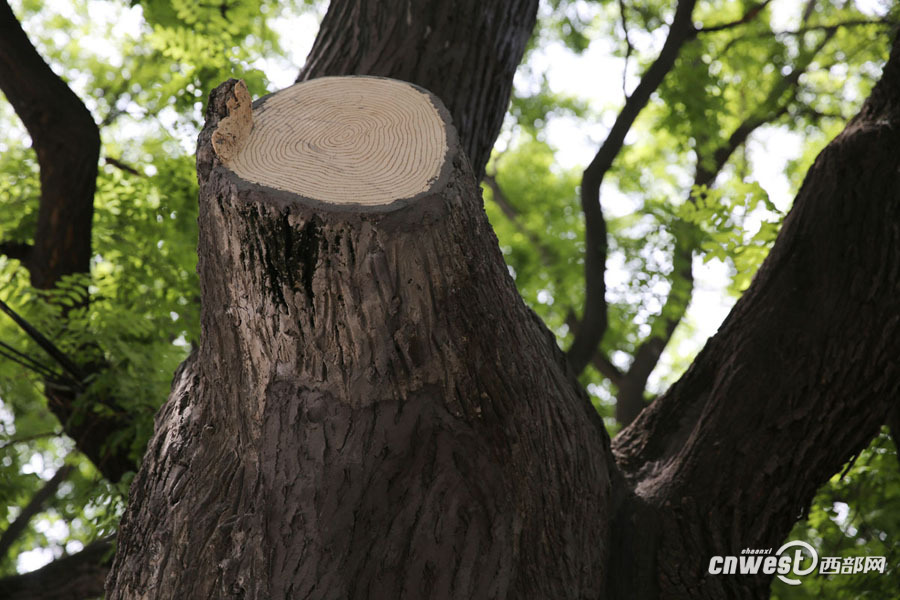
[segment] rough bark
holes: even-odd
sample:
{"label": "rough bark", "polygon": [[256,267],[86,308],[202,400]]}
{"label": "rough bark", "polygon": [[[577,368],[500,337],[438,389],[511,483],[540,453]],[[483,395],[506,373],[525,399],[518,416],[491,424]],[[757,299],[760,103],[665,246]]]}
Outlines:
{"label": "rough bark", "polygon": [[242,182],[220,163],[208,143],[235,84],[231,81],[214,94],[198,153],[201,194],[200,270],[203,294],[203,337],[200,350],[179,373],[134,486],[109,584],[109,597],[457,597],[764,598],[771,578],[706,575],[709,557],[751,547],[777,547],[820,485],[872,437],[900,393],[896,356],[900,350],[900,204],[898,195],[900,54],[896,44],[885,75],[861,113],[815,162],[771,255],[748,291],[684,377],[616,438],[615,451],[625,478],[609,462],[606,435],[550,335],[521,303],[502,263],[462,150],[448,153],[446,170],[431,192],[379,208],[332,205]]}
{"label": "rough bark", "polygon": [[108,587],[110,598],[226,597],[267,598],[597,598],[604,579],[608,529],[602,516],[611,503],[608,436],[550,333],[520,299],[505,266],[463,150],[451,142],[442,174],[427,193],[379,206],[328,204],[243,181],[220,163],[208,142],[236,85],[232,80],[214,91],[197,155],[201,186],[199,243],[203,333],[198,356],[180,373],[134,485]]}
{"label": "rough bark", "polygon": [[377,75],[415,83],[437,95],[449,109],[477,180],[481,179],[509,102],[513,75],[521,59],[535,23],[538,0],[460,0],[453,2],[428,2],[405,0],[332,0],[313,46],[297,82],[328,75]]}
{"label": "rough bark", "polygon": [[[613,535],[634,535],[653,560],[627,565],[620,573],[619,591],[650,578],[659,597],[724,598],[762,598],[767,596],[770,577],[711,576],[705,573],[710,555],[739,553],[741,547],[777,548],[796,520],[805,512],[817,488],[872,439],[896,402],[900,387],[900,300],[900,187],[897,174],[900,169],[900,42],[896,41],[882,78],[858,116],[821,153],[810,170],[775,245],[752,284],[683,378],[618,435],[613,445],[619,464],[636,491]],[[659,528],[651,535],[637,533],[646,526],[626,517],[630,509],[656,520]]]}

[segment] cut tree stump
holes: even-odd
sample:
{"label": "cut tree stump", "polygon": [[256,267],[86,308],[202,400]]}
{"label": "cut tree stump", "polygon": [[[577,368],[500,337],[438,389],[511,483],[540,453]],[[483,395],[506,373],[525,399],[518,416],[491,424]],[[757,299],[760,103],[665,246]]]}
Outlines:
{"label": "cut tree stump", "polygon": [[200,188],[199,272],[202,296],[202,336],[199,350],[179,371],[132,491],[108,585],[109,598],[580,598],[600,596],[606,560],[608,526],[594,514],[609,509],[611,451],[604,426],[566,364],[553,336],[519,298],[484,212],[478,188],[442,102],[424,90],[396,80],[348,76],[301,83],[252,103],[243,83],[231,79],[213,92],[198,149]]}

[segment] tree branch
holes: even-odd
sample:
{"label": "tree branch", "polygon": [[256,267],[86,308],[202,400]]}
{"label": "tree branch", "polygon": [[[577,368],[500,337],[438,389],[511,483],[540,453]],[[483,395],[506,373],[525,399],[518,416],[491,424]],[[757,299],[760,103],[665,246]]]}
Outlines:
{"label": "tree branch", "polygon": [[[29,132],[40,168],[41,196],[33,245],[24,264],[30,275],[32,286],[41,289],[51,289],[66,275],[90,272],[93,205],[100,150],[99,130],[87,108],[62,79],[56,75],[30,42],[6,0],[0,0],[0,87]],[[110,435],[128,425],[123,416],[104,417],[77,403],[87,374],[34,328],[18,316],[3,302],[0,307],[71,376],[74,383],[48,378],[43,381],[49,407],[79,448],[108,479],[115,481],[135,466],[127,448],[110,448],[107,442]],[[114,407],[114,400],[106,399],[101,402],[108,407]]]}
{"label": "tree branch", "polygon": [[[799,28],[795,30],[771,31],[750,33],[730,40],[725,47],[726,50],[733,45],[740,42],[751,41],[755,39],[774,37],[789,37],[801,36],[806,33],[820,31],[834,35],[839,29],[845,28],[871,25],[888,26],[892,26],[897,25],[895,21],[888,19],[873,20],[869,19],[857,19],[837,23],[817,25],[810,25]],[[710,30],[704,29],[699,32],[707,32]]]}
{"label": "tree branch", "polygon": [[525,227],[521,220],[519,211],[513,206],[500,186],[496,179],[496,174],[487,174],[481,179],[488,187],[491,191],[493,201],[494,201],[514,227],[529,240],[538,253],[544,266],[548,268],[553,267],[554,261],[549,250],[539,237]]}
{"label": "tree branch", "polygon": [[804,26],[795,30],[791,30],[772,32],[772,35],[776,37],[783,36],[800,36],[806,33],[817,31],[821,31],[832,34],[836,33],[838,29],[846,27],[853,27],[871,25],[895,25],[894,21],[886,19],[879,20],[861,19],[856,20],[850,20],[842,22],[830,24]]}
{"label": "tree branch", "polygon": [[112,538],[95,541],[78,553],[58,559],[35,571],[7,577],[0,579],[0,596],[6,600],[85,600],[103,596],[105,580],[111,562]]}
{"label": "tree branch", "polygon": [[51,368],[38,360],[18,350],[12,346],[4,342],[0,341],[0,356],[4,357],[37,374],[46,379],[58,379],[59,375]]}
{"label": "tree branch", "polygon": [[572,345],[567,353],[569,361],[576,373],[580,373],[590,361],[606,330],[608,322],[604,275],[607,250],[606,227],[600,204],[600,187],[604,177],[623,146],[625,137],[640,112],[673,66],[683,44],[694,37],[696,32],[691,21],[695,0],[679,0],[666,40],[660,54],[648,69],[621,111],[602,146],[583,174],[581,186],[581,202],[585,220],[586,234],[585,265],[585,305],[583,315]]}
{"label": "tree branch", "polygon": [[675,246],[673,252],[673,268],[671,288],[657,321],[651,327],[651,332],[638,348],[629,369],[624,375],[618,388],[616,407],[616,421],[624,426],[633,421],[644,407],[644,393],[647,381],[652,373],[675,330],[686,314],[693,290],[692,260],[695,243],[687,223],[676,223]]}
{"label": "tree branch", "polygon": [[[616,415],[617,421],[624,426],[632,422],[644,407],[644,393],[647,380],[658,362],[674,331],[686,313],[693,290],[692,260],[695,243],[687,231],[682,230],[676,237],[673,261],[674,265],[672,287],[659,317],[662,322],[655,322],[651,328],[652,332],[638,348],[628,372],[624,374],[617,396]],[[808,68],[814,58],[824,47],[834,34],[830,33],[811,50],[805,53],[788,76],[779,79],[759,108],[745,118],[724,143],[714,151],[712,164],[706,165],[698,144],[696,172],[693,187],[713,185],[716,178],[735,151],[746,142],[750,134],[762,125],[772,122],[787,113],[790,103],[796,95],[800,77]]]}
{"label": "tree branch", "polygon": [[623,379],[624,375],[620,369],[610,361],[610,359],[601,352],[596,352],[592,360],[593,366],[615,386],[620,386]]}
{"label": "tree branch", "polygon": [[[896,286],[900,284],[900,252],[896,243],[900,211],[900,195],[893,176],[900,166],[896,148],[900,140],[900,42],[897,38],[881,80],[857,116],[817,157],[765,262],[716,335],[706,345],[684,376],[617,436],[612,445],[620,468],[644,501],[654,507],[662,522],[655,554],[659,578],[681,581],[679,558],[697,553],[727,554],[739,547],[772,547],[781,542],[818,488],[879,431],[900,393],[900,371],[895,359],[900,352],[900,324],[896,312]],[[721,589],[730,582],[706,579],[701,597],[731,597]],[[768,578],[752,584],[767,591]]]}
{"label": "tree branch", "polygon": [[0,557],[5,556],[16,539],[25,531],[31,518],[43,510],[45,504],[55,493],[74,468],[70,465],[64,465],[38,490],[16,518],[0,536]]}
{"label": "tree branch", "polygon": [[731,29],[748,23],[754,19],[772,0],[764,0],[764,1],[748,10],[742,17],[736,20],[729,22],[716,25],[703,27],[698,29],[697,32],[699,34],[715,32]]}
{"label": "tree branch", "polygon": [[88,272],[90,264],[93,203],[100,147],[99,131],[90,113],[65,82],[56,75],[38,53],[19,24],[6,0],[1,0],[0,10],[0,87],[29,132],[40,168],[41,197],[34,243],[28,264],[33,286],[44,289],[53,287],[62,275]]}
{"label": "tree branch", "polygon": [[618,0],[619,9],[622,29],[623,29],[623,36],[626,46],[626,53],[624,59],[624,63],[622,75],[622,86],[623,94],[626,100],[628,99],[628,95],[626,87],[628,67],[629,60],[634,50],[633,46],[630,40],[627,21],[625,0]]}
{"label": "tree branch", "polygon": [[145,175],[136,169],[124,163],[117,159],[110,157],[104,157],[104,162],[124,172],[140,177],[144,177]]}
{"label": "tree branch", "polygon": [[[592,359],[593,366],[614,385],[618,387],[621,383],[624,373],[598,348]],[[579,326],[578,320],[572,311],[567,316],[566,323],[569,327],[570,331],[576,331]]]}
{"label": "tree branch", "polygon": [[[519,212],[511,203],[497,181],[495,174],[486,174],[482,181],[492,191],[492,199],[498,206],[513,226],[528,239],[538,252],[543,266],[549,270],[553,267],[554,261],[550,251],[540,238],[526,228],[521,221]],[[592,363],[597,370],[614,384],[618,386],[623,374],[608,358],[598,351],[592,359]],[[578,327],[578,322],[574,314],[570,313],[565,320],[571,331],[576,331]]]}
{"label": "tree branch", "polygon": [[27,266],[27,263],[31,255],[32,247],[30,244],[19,242],[2,242],[0,245],[0,254],[7,256],[9,258],[18,260]]}
{"label": "tree branch", "polygon": [[63,352],[51,341],[32,325],[17,313],[7,304],[2,300],[0,300],[0,311],[8,315],[19,327],[25,333],[66,371],[73,379],[73,383],[81,390],[83,390],[82,382],[84,381],[85,376],[80,368]]}
{"label": "tree branch", "polygon": [[59,437],[63,435],[63,431],[51,431],[49,432],[45,432],[29,435],[13,438],[8,438],[2,443],[0,443],[0,451],[17,443],[26,443],[38,439],[53,437]]}

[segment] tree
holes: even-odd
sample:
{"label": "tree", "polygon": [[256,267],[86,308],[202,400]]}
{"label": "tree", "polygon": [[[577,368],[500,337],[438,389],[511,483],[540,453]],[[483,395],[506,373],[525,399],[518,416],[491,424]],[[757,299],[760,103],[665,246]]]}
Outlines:
{"label": "tree", "polygon": [[[801,76],[845,25],[820,24],[810,3],[804,26],[822,35],[806,36],[787,73],[745,119],[702,130],[695,115],[684,119],[696,141],[695,194],[675,213],[671,292],[649,337],[635,347],[632,366],[624,373],[596,349],[610,322],[602,275],[609,231],[598,206],[599,190],[636,118],[656,91],[676,110],[707,109],[664,85],[679,61],[690,63],[698,37],[747,27],[766,5],[749,7],[722,24],[697,29],[694,2],[681,1],[673,15],[666,43],[629,97],[610,134],[582,180],[581,199],[586,221],[585,311],[566,319],[576,333],[567,358],[514,292],[477,199],[463,155],[480,175],[506,103],[511,75],[530,32],[535,6],[506,13],[506,7],[474,5],[466,10],[490,32],[450,18],[441,2],[405,16],[401,4],[371,20],[367,2],[334,2],[301,79],[340,73],[391,75],[421,84],[441,97],[457,123],[462,151],[449,146],[453,173],[432,189],[443,201],[411,203],[395,214],[438,215],[414,231],[403,218],[325,212],[294,204],[269,209],[262,188],[246,188],[239,204],[209,140],[241,93],[232,82],[213,94],[198,157],[202,196],[200,251],[204,333],[199,352],[181,368],[138,478],[120,544],[112,595],[155,576],[138,563],[174,549],[166,530],[201,538],[178,551],[197,568],[187,578],[162,567],[157,585],[196,585],[201,590],[265,595],[316,582],[337,597],[377,592],[358,587],[371,580],[388,589],[450,594],[637,597],[765,595],[771,578],[711,577],[705,574],[706,557],[750,547],[777,547],[819,486],[868,443],[887,417],[897,386],[892,360],[896,350],[896,260],[891,250],[896,220],[894,174],[896,56],[856,119],[816,160],[767,260],[724,325],[677,384],[652,403],[611,444],[574,375],[591,362],[618,386],[625,424],[637,413],[649,374],[683,315],[690,291],[692,253],[708,242],[703,226],[721,200],[710,189],[720,170],[755,128],[794,109]],[[70,389],[70,395],[114,408],[84,421],[62,415],[64,426],[121,429],[121,414],[95,384],[88,393]],[[326,449],[337,436],[364,450],[366,437],[348,423],[366,424],[386,437],[387,454],[358,452],[365,460]],[[468,48],[485,70],[458,68],[462,86],[437,67],[446,47]],[[111,479],[120,475],[107,453],[132,453],[132,446],[89,445],[86,433],[75,441]],[[92,311],[80,280],[75,280],[70,309],[52,294],[55,317],[70,324]],[[292,508],[300,507],[307,540],[322,551],[305,555],[279,524]],[[43,372],[44,381],[72,386],[87,381],[80,369],[109,370],[97,360],[79,360],[74,370]],[[335,320],[319,316],[342,301],[344,307],[349,342],[334,334]],[[263,320],[234,309],[244,301],[240,291],[270,307]],[[324,483],[284,492],[307,465]],[[65,349],[94,358],[96,340],[76,338]],[[447,300],[443,315],[412,285],[416,282]],[[312,364],[298,346],[317,341],[323,359]],[[500,174],[487,180],[498,207],[504,202]],[[383,549],[391,570],[370,561],[369,547]],[[365,493],[371,473],[389,473],[378,490]],[[305,406],[298,425],[285,413],[296,401]],[[233,350],[241,345],[262,350],[248,361]],[[254,327],[281,322],[282,338]],[[204,557],[195,548],[213,538],[216,551]],[[331,279],[345,282],[353,297],[327,284]],[[35,342],[59,350],[33,327]],[[308,454],[322,439],[327,443],[322,457]],[[246,400],[267,402],[257,417]],[[217,474],[231,494],[210,487]],[[264,349],[280,347],[279,367]],[[366,327],[383,334],[355,341]],[[327,473],[345,473],[345,489]],[[438,526],[460,537],[437,537]],[[289,573],[298,564],[316,572]],[[422,262],[390,258],[422,255]],[[314,488],[327,498],[303,496]]]}

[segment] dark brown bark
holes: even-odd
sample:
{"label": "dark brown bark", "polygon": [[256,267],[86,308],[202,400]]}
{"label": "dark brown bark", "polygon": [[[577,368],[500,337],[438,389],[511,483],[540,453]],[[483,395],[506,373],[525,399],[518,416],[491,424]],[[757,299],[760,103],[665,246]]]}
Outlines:
{"label": "dark brown bark", "polygon": [[578,598],[599,596],[605,570],[607,523],[598,517],[610,503],[609,438],[552,336],[518,296],[481,205],[480,195],[462,150],[451,144],[443,174],[426,195],[377,207],[327,204],[241,181],[219,163],[207,144],[233,81],[215,91],[198,153],[201,178],[200,263],[203,335],[197,359],[180,374],[132,490],[109,587],[110,599],[131,597],[140,590],[153,597],[344,598]]}
{"label": "dark brown bark", "polygon": [[111,557],[112,545],[108,540],[100,540],[87,546],[80,552],[57,560],[35,571],[0,579],[0,598],[7,600],[85,600],[102,597],[104,590],[104,581]]}
{"label": "dark brown bark", "polygon": [[625,478],[610,463],[606,435],[550,335],[521,303],[503,265],[461,150],[451,151],[442,181],[422,198],[378,208],[333,206],[242,182],[217,162],[209,147],[210,128],[221,118],[232,81],[214,93],[199,150],[203,341],[199,352],[180,371],[134,486],[109,587],[110,598],[149,597],[458,597],[763,598],[770,579],[706,575],[710,554],[734,554],[744,547],[777,547],[822,483],[878,430],[900,388],[897,290],[900,285],[900,201],[898,184],[898,48],[864,111],[815,163],[774,249],[750,289],[683,379],[619,436],[615,449]]}
{"label": "dark brown bark", "polygon": [[[32,283],[36,288],[51,289],[66,275],[90,272],[93,201],[100,147],[99,130],[88,110],[62,79],[56,75],[30,42],[6,1],[0,3],[0,87],[29,132],[40,168],[41,197],[34,239],[29,245],[17,240],[5,241],[0,247],[12,257],[19,259],[29,271]],[[127,446],[110,447],[107,442],[111,434],[128,426],[123,417],[102,418],[85,404],[78,406],[79,390],[57,388],[52,381],[47,381],[45,387],[49,407],[79,448],[107,478],[115,482],[126,472],[136,468]],[[117,412],[113,402],[106,401]]]}
{"label": "dark brown bark", "polygon": [[453,2],[430,2],[399,0],[332,0],[313,47],[297,80],[302,81],[329,75],[378,75],[415,83],[437,95],[449,109],[477,180],[481,179],[509,103],[513,75],[521,59],[535,22],[538,0],[460,0]]}
{"label": "dark brown bark", "polygon": [[0,4],[0,87],[29,132],[40,165],[41,201],[34,241],[25,261],[35,287],[49,289],[64,275],[89,272],[93,202],[100,146],[99,131],[92,117],[80,100],[46,63],[31,44],[7,3],[3,0]]}
{"label": "dark brown bark", "polygon": [[[619,464],[636,490],[635,501],[658,520],[652,563],[621,572],[622,586],[651,577],[663,596],[702,598],[765,598],[770,578],[709,576],[705,568],[711,555],[739,553],[741,547],[777,548],[797,518],[806,510],[817,488],[869,442],[885,420],[900,390],[900,303],[900,188],[898,179],[900,136],[900,42],[896,41],[882,78],[860,113],[816,159],[772,251],[746,293],[682,379],[621,432],[613,444]],[[621,517],[616,525],[637,536],[636,525]]]}

